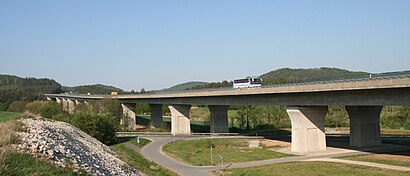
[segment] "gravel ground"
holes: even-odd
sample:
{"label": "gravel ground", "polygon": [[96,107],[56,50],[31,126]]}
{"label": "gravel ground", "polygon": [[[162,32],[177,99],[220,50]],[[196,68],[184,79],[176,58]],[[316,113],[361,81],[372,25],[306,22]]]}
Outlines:
{"label": "gravel ground", "polygon": [[71,167],[75,170],[82,169],[93,175],[122,175],[126,176],[131,175],[146,175],[129,166],[118,158],[118,156],[105,145],[94,138],[68,123],[43,119],[41,118],[37,118],[33,119],[24,119],[20,121],[27,127],[26,132],[17,132],[23,142],[16,147],[21,151],[40,157],[49,159],[52,162],[62,167]]}

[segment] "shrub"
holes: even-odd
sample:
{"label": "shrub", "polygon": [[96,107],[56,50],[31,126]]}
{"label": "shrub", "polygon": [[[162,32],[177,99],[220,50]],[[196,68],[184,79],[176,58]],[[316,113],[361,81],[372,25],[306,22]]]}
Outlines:
{"label": "shrub", "polygon": [[26,106],[26,110],[30,111],[32,113],[40,115],[45,118],[51,118],[55,115],[59,114],[62,112],[61,107],[61,105],[55,102],[51,101],[33,101],[35,102],[28,103]]}
{"label": "shrub", "polygon": [[23,126],[16,121],[7,121],[5,122],[0,123],[0,147],[2,147],[7,146],[7,145],[16,143],[18,140],[17,136],[15,134],[16,131],[21,131],[21,126]]}
{"label": "shrub", "polygon": [[381,118],[381,124],[382,128],[396,129],[400,129],[405,122],[400,118],[396,116],[390,115],[392,116],[387,116],[383,118]]}
{"label": "shrub", "polygon": [[8,111],[17,112],[23,112],[25,110],[25,106],[30,102],[27,101],[15,101],[11,103],[8,108]]}
{"label": "shrub", "polygon": [[6,111],[8,109],[8,105],[5,103],[1,103],[0,101],[0,111]]}
{"label": "shrub", "polygon": [[104,115],[100,115],[82,114],[81,113],[74,115],[74,116],[71,121],[72,124],[86,133],[94,137],[103,143],[107,145],[109,145],[115,143],[116,124],[116,120],[113,116],[108,114]]}

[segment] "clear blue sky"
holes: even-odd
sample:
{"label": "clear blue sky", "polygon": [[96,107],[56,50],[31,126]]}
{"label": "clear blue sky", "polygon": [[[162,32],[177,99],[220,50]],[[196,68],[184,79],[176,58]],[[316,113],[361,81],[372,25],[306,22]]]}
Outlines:
{"label": "clear blue sky", "polygon": [[159,89],[189,81],[220,81],[262,74],[272,70],[285,67],[298,68],[307,68],[327,66],[359,71],[378,72],[405,70],[410,69],[410,0],[404,0],[341,0],[337,1],[321,0],[288,1],[280,0],[244,0],[213,0],[153,1],[141,0],[119,1],[26,0],[0,0],[0,74],[10,74],[26,77],[45,77],[54,79],[64,85],[70,86],[99,83],[113,85],[127,90],[152,89]]}

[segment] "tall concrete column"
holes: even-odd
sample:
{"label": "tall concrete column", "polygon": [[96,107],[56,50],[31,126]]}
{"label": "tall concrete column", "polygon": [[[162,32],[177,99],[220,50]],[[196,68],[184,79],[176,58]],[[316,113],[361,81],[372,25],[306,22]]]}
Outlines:
{"label": "tall concrete column", "polygon": [[150,104],[151,113],[150,117],[151,121],[151,125],[155,128],[160,128],[162,125],[163,118],[162,115],[162,104]]}
{"label": "tall concrete column", "polygon": [[210,132],[213,133],[229,133],[228,122],[228,107],[230,106],[222,105],[209,105],[208,107],[210,111],[211,118],[210,127]]}
{"label": "tall concrete column", "polygon": [[136,104],[127,104],[123,103],[121,104],[123,112],[123,117],[126,117],[128,120],[128,130],[136,130],[136,116],[135,112]]}
{"label": "tall concrete column", "polygon": [[328,108],[325,106],[319,106],[317,107],[288,107],[287,112],[291,120],[292,129],[291,150],[293,152],[303,153],[324,150],[326,150],[326,142],[324,130],[325,118]]}
{"label": "tall concrete column", "polygon": [[72,99],[67,99],[68,103],[68,113],[70,114],[74,114],[75,108],[75,101],[71,100]]}
{"label": "tall concrete column", "polygon": [[69,111],[68,106],[69,106],[68,99],[62,98],[62,111],[68,112]]}
{"label": "tall concrete column", "polygon": [[62,100],[61,99],[56,97],[56,102],[60,104],[62,103]]}
{"label": "tall concrete column", "polygon": [[380,114],[383,106],[346,106],[346,109],[349,115],[350,121],[350,145],[352,146],[361,147],[372,146],[381,144],[380,129]]}
{"label": "tall concrete column", "polygon": [[169,107],[171,114],[171,133],[174,134],[190,134],[191,132],[189,115],[190,111],[191,105],[171,105],[173,106],[169,106]]}

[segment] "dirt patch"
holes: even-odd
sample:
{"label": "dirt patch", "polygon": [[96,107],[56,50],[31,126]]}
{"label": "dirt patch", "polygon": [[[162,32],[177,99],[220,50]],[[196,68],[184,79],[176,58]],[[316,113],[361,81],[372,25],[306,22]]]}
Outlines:
{"label": "dirt patch", "polygon": [[285,142],[276,140],[262,140],[261,139],[260,144],[263,148],[283,148],[290,147],[290,143],[289,142]]}
{"label": "dirt patch", "polygon": [[376,159],[391,160],[396,161],[409,162],[410,164],[410,156],[397,155],[387,154],[376,154],[372,155],[363,156],[363,158]]}

